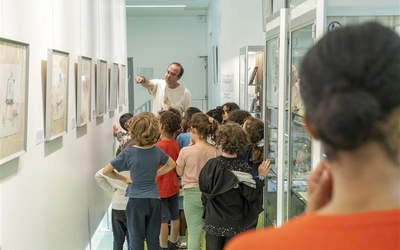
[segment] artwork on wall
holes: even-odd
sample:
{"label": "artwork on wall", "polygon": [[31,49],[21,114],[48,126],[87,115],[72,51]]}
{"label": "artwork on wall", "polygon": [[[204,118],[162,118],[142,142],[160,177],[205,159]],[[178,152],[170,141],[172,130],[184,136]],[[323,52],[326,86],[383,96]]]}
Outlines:
{"label": "artwork on wall", "polygon": [[68,86],[69,80],[68,76],[69,68],[69,54],[58,50],[49,49],[48,52],[47,71],[46,90],[46,103],[45,108],[46,112],[45,119],[45,136],[46,140],[50,141],[59,137],[67,133],[68,109]]}
{"label": "artwork on wall", "polygon": [[96,68],[96,74],[95,97],[96,107],[95,105],[96,115],[97,117],[102,116],[106,113],[107,87],[107,61],[102,60],[98,60]]}
{"label": "artwork on wall", "polygon": [[214,84],[218,84],[219,80],[219,58],[218,46],[213,46],[213,70]]}
{"label": "artwork on wall", "polygon": [[92,62],[91,58],[80,56],[78,59],[78,67],[76,79],[76,118],[77,126],[82,126],[90,122],[91,118],[91,97],[92,75]]}
{"label": "artwork on wall", "polygon": [[29,45],[11,40],[0,38],[0,112],[1,116],[0,123],[0,165],[18,157],[26,152],[27,114],[28,84],[28,69]]}
{"label": "artwork on wall", "polygon": [[118,64],[114,63],[113,63],[110,71],[109,82],[109,111],[112,111],[116,109],[117,108],[117,104],[118,84]]}
{"label": "artwork on wall", "polygon": [[126,104],[125,94],[126,88],[126,69],[125,65],[121,65],[120,67],[119,76],[118,94],[118,105],[121,106],[125,106]]}

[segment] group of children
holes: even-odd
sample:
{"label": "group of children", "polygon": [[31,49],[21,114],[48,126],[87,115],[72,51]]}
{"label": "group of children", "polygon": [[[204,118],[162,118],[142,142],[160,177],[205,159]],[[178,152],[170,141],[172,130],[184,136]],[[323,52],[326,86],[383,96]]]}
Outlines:
{"label": "group of children", "polygon": [[[96,174],[96,179],[103,181],[114,179],[124,182],[120,188],[101,185],[105,190],[118,191],[121,197],[121,190],[126,189],[126,223],[123,230],[117,230],[118,236],[114,235],[114,250],[122,249],[123,242],[116,243],[116,239],[121,239],[121,234],[125,232],[130,250],[143,249],[146,240],[148,250],[169,249],[179,249],[178,234],[182,244],[186,224],[188,233],[187,246],[188,250],[199,250],[201,246],[202,232],[206,232],[206,250],[222,250],[226,242],[235,235],[253,228],[257,225],[258,215],[263,211],[259,196],[270,167],[270,161],[262,161],[264,125],[262,121],[249,115],[242,118],[242,123],[229,120],[230,113],[235,111],[228,107],[231,102],[210,111],[205,114],[195,107],[189,107],[182,116],[174,108],[159,113],[158,117],[151,113],[144,112],[134,116],[122,115],[119,123],[128,133],[119,137],[123,139],[116,158]],[[183,198],[180,194],[180,185],[183,190]],[[114,135],[119,135],[115,130]]]}

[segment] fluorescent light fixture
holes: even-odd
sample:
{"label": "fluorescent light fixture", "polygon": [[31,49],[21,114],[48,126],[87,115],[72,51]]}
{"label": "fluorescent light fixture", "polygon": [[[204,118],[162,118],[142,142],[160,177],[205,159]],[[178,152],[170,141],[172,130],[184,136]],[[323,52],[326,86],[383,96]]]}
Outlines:
{"label": "fluorescent light fixture", "polygon": [[187,6],[185,5],[128,5],[125,7],[130,8],[184,8]]}

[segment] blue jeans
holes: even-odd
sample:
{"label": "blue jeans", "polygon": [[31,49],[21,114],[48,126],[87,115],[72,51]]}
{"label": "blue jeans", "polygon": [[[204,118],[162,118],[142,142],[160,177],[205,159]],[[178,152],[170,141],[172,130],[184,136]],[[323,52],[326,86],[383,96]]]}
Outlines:
{"label": "blue jeans", "polygon": [[184,189],[184,208],[188,231],[188,250],[199,250],[200,248],[201,237],[202,235],[203,221],[202,217],[203,213],[203,206],[201,200],[201,193],[198,187],[190,188]]}
{"label": "blue jeans", "polygon": [[144,250],[144,239],[147,243],[148,250],[159,250],[160,247],[159,242],[159,238],[161,223],[161,202],[159,199],[141,198],[129,198],[126,210],[127,220],[128,224],[129,242],[129,250]]}
{"label": "blue jeans", "polygon": [[127,226],[127,220],[125,210],[118,210],[112,209],[112,219],[113,239],[114,237],[113,246],[113,250],[123,250],[123,246],[125,241],[126,236],[129,243],[129,240]]}

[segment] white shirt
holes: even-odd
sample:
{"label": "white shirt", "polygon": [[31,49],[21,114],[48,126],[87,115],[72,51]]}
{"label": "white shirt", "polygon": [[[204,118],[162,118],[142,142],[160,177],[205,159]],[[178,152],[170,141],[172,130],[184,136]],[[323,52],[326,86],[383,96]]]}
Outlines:
{"label": "white shirt", "polygon": [[[125,210],[128,202],[129,198],[125,196],[128,185],[125,183],[119,180],[113,179],[106,176],[102,173],[103,169],[100,169],[95,175],[95,179],[99,186],[105,190],[113,193],[112,204],[112,209],[117,210]],[[129,177],[130,176],[129,171],[122,171],[124,172],[120,172],[120,174],[125,175]]]}
{"label": "white shirt", "polygon": [[174,89],[170,89],[165,81],[161,79],[153,79],[152,82],[154,86],[152,90],[149,89],[149,93],[153,96],[153,105],[152,112],[156,115],[158,115],[158,112],[162,110],[166,110],[170,107],[176,108],[183,113],[187,108],[191,106],[192,95],[189,90],[181,85]]}

